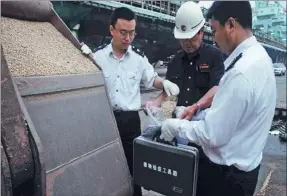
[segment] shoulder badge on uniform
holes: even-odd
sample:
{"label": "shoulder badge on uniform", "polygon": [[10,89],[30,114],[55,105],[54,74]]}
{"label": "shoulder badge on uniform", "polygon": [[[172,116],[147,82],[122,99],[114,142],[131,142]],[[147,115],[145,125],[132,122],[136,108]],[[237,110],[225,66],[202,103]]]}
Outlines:
{"label": "shoulder badge on uniform", "polygon": [[225,71],[226,72],[233,68],[235,64],[236,64],[239,59],[240,61],[241,56],[242,58],[242,53],[240,53],[231,63],[227,68]]}
{"label": "shoulder badge on uniform", "polygon": [[102,45],[101,45],[96,48],[95,48],[93,52],[95,52],[104,48],[109,44],[104,44]]}
{"label": "shoulder badge on uniform", "polygon": [[136,53],[143,57],[145,56],[143,51],[141,51],[137,48],[134,46],[132,46],[132,50]]}

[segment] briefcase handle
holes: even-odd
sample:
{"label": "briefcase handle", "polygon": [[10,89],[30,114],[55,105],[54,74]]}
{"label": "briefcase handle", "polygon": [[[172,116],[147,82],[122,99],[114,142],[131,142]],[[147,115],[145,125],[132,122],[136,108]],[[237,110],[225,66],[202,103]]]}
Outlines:
{"label": "briefcase handle", "polygon": [[160,128],[157,132],[156,130],[155,136],[154,134],[153,140],[157,142],[169,145],[176,146],[178,145],[177,140],[175,137],[172,141],[169,142],[164,140],[165,139],[160,139],[161,132]]}

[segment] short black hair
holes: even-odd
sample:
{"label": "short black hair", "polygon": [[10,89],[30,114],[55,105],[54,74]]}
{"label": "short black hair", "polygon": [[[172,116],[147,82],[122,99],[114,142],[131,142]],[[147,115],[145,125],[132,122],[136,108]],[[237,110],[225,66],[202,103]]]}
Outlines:
{"label": "short black hair", "polygon": [[227,20],[231,17],[235,19],[244,29],[252,29],[252,11],[251,6],[249,1],[215,1],[209,9],[207,15],[207,19],[211,19],[213,17],[220,22],[221,25],[224,26]]}
{"label": "short black hair", "polygon": [[114,28],[115,26],[115,25],[118,19],[123,19],[129,21],[134,20],[132,19],[136,19],[134,12],[128,8],[124,7],[118,7],[120,8],[116,8],[111,15],[110,22],[110,26],[111,24]]}

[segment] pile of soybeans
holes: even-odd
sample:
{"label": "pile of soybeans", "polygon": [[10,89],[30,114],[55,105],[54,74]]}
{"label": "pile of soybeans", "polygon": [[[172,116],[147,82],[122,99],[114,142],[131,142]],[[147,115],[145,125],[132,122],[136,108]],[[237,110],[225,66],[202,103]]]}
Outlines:
{"label": "pile of soybeans", "polygon": [[92,61],[83,55],[79,49],[78,49],[67,39],[49,22],[37,22],[25,21],[3,17],[1,19],[1,42],[6,60],[12,75],[15,76],[43,76],[58,75],[79,74],[90,73],[99,71]]}
{"label": "pile of soybeans", "polygon": [[172,114],[177,104],[177,97],[175,96],[170,96],[166,98],[162,104],[161,107],[164,114],[164,119],[167,119],[172,118]]}

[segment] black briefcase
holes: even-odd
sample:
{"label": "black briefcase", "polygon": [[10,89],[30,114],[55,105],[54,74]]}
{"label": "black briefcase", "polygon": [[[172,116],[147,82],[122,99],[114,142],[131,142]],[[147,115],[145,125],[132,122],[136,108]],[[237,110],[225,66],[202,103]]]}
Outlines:
{"label": "black briefcase", "polygon": [[184,145],[177,144],[176,141],[170,142],[164,142],[159,139],[160,131],[160,127],[150,126],[144,132],[149,133],[138,137],[134,140],[134,165],[133,176],[135,184],[142,186],[147,190],[151,190],[168,196],[195,196],[196,194],[197,177],[198,169],[198,151],[196,148]]}

